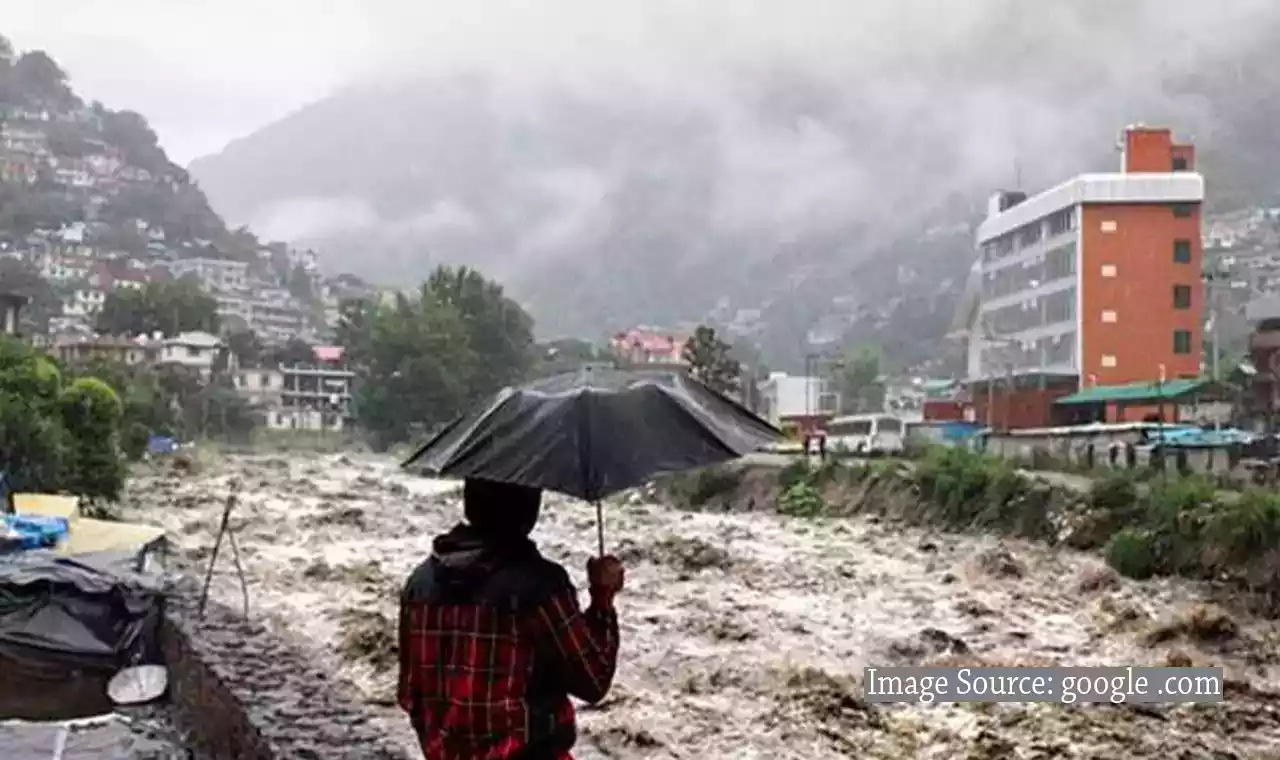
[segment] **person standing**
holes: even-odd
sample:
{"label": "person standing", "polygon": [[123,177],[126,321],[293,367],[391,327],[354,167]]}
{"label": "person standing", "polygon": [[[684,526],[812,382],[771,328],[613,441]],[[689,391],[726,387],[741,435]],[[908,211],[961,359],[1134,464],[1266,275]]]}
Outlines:
{"label": "person standing", "polygon": [[542,557],[529,536],[540,514],[541,490],[468,478],[464,486],[465,522],[434,539],[432,554],[411,573],[401,594],[399,639],[400,655],[398,701],[413,725],[427,760],[572,760],[571,749],[576,740],[575,712],[569,695],[596,704],[608,694],[616,670],[620,634],[613,600],[624,584],[624,569],[616,557],[597,557],[588,562],[590,606],[580,609],[576,590],[563,567]]}

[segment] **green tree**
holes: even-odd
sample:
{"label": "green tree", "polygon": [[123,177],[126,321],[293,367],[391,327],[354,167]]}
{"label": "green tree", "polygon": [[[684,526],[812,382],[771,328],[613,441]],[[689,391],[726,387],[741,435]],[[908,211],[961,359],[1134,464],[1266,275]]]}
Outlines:
{"label": "green tree", "polygon": [[113,111],[107,110],[103,115],[103,139],[120,150],[124,158],[130,165],[150,171],[159,172],[168,168],[168,162],[163,151],[160,147],[158,137],[143,116],[133,111]]}
{"label": "green tree", "polygon": [[13,488],[40,491],[56,491],[61,487],[65,453],[66,431],[55,411],[62,378],[55,365],[23,344],[7,336],[0,336],[0,465],[8,474],[9,485]]}
{"label": "green tree", "polygon": [[219,326],[216,301],[201,289],[198,283],[186,279],[177,281],[149,283],[141,289],[119,289],[109,293],[97,318],[97,328],[100,332],[117,335],[133,335],[160,332],[170,337],[182,332],[199,330],[216,334]]}
{"label": "green tree", "polygon": [[269,365],[312,365],[316,363],[315,349],[309,342],[293,336],[285,344],[267,349],[264,353],[264,361]]}
{"label": "green tree", "polygon": [[478,361],[477,355],[470,347],[465,323],[457,308],[434,299],[425,285],[415,299],[400,294],[392,305],[379,307],[373,324],[369,362],[357,402],[360,424],[371,434],[373,444],[378,448],[409,439],[417,426],[429,428],[447,421],[461,412],[474,394],[472,383]]}
{"label": "green tree", "polygon": [[310,303],[313,299],[312,277],[305,267],[298,265],[290,270],[286,279],[286,286],[292,296],[305,303]]}
{"label": "green tree", "polygon": [[59,400],[60,417],[70,436],[64,486],[73,492],[94,499],[116,500],[124,484],[126,469],[119,446],[120,426],[123,416],[123,406],[115,391],[107,384],[95,378],[88,377],[75,380],[62,393]]}
{"label": "green tree", "polygon": [[82,369],[79,376],[97,378],[111,387],[122,403],[123,414],[120,426],[120,446],[125,456],[133,461],[144,453],[150,435],[174,435],[177,421],[172,401],[161,386],[158,373],[147,367],[132,366],[105,360],[96,360]]}
{"label": "green tree", "polygon": [[452,268],[440,266],[430,275],[423,289],[422,298],[434,300],[455,310],[464,323],[471,347],[477,355],[477,375],[471,379],[477,396],[482,396],[526,378],[534,360],[533,320],[521,306],[505,295],[503,287],[495,281],[488,280],[476,270],[465,267]]}
{"label": "green tree", "polygon": [[741,365],[731,355],[732,346],[718,337],[714,328],[701,324],[685,343],[681,356],[690,369],[691,375],[722,394],[733,394],[739,390],[741,379]]}
{"label": "green tree", "polygon": [[335,331],[337,344],[343,347],[345,358],[349,366],[360,368],[366,366],[369,362],[372,343],[373,327],[379,312],[377,305],[369,299],[350,298],[339,301],[339,318]]}
{"label": "green tree", "polygon": [[258,366],[264,358],[265,349],[258,335],[250,329],[243,329],[235,330],[226,335],[225,342],[229,353],[234,356],[238,365],[252,367]]}
{"label": "green tree", "polygon": [[886,389],[882,377],[880,354],[872,348],[864,346],[858,349],[845,359],[838,375],[838,386],[841,392],[843,411],[854,413],[877,412],[883,409]]}
{"label": "green tree", "polygon": [[479,399],[526,378],[534,359],[532,320],[524,310],[505,295],[501,286],[466,268],[438,268],[414,295],[399,294],[390,302],[344,301],[337,338],[359,373],[356,409],[361,426],[369,433],[373,445],[381,447],[410,438],[421,428],[429,429],[449,421]]}
{"label": "green tree", "polygon": [[20,56],[13,65],[10,74],[17,91],[24,96],[25,101],[32,105],[46,105],[56,107],[66,107],[74,104],[75,98],[67,84],[67,75],[45,51],[36,50],[27,52]]}

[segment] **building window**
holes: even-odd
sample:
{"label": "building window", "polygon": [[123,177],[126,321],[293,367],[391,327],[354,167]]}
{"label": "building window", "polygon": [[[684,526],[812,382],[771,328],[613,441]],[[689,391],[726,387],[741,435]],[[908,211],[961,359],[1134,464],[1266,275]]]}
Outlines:
{"label": "building window", "polygon": [[1112,264],[1105,264],[1101,266],[1101,277],[1106,278],[1115,278],[1117,275],[1117,267]]}
{"label": "building window", "polygon": [[1179,203],[1172,206],[1172,210],[1174,218],[1188,218],[1192,216],[1194,209],[1194,204]]}
{"label": "building window", "polygon": [[1192,293],[1190,285],[1173,285],[1173,309],[1187,309],[1191,308]]}
{"label": "building window", "polygon": [[1101,313],[1101,322],[1112,324],[1117,322],[1117,313],[1113,310],[1103,310]]}
{"label": "building window", "polygon": [[1175,330],[1173,334],[1173,351],[1175,354],[1184,355],[1191,353],[1191,335],[1190,331],[1184,330]]}
{"label": "building window", "polygon": [[1054,213],[1047,218],[1048,228],[1048,234],[1050,237],[1064,234],[1074,229],[1075,215],[1075,209],[1073,207]]}
{"label": "building window", "polygon": [[1183,156],[1175,156],[1172,160],[1172,172],[1181,172],[1186,171],[1189,169],[1187,158]]}
{"label": "building window", "polygon": [[1179,239],[1174,241],[1173,254],[1174,263],[1187,264],[1191,263],[1192,258],[1191,253],[1191,240]]}
{"label": "building window", "polygon": [[1115,368],[1117,365],[1117,361],[1115,355],[1103,355],[1101,358],[1101,366],[1104,368]]}
{"label": "building window", "polygon": [[1105,220],[1100,223],[1100,231],[1104,233],[1112,233],[1116,231],[1118,227],[1116,220]]}

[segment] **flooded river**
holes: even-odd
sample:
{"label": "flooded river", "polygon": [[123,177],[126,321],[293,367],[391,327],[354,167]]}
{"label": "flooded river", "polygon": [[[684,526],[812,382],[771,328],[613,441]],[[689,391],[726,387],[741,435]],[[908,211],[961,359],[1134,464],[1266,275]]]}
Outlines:
{"label": "flooded river", "polygon": [[[628,586],[619,600],[624,648],[615,690],[601,707],[582,711],[577,758],[992,758],[1280,758],[1280,626],[1208,606],[1195,583],[1165,580],[1138,583],[1117,578],[1093,556],[980,537],[928,534],[866,519],[808,520],[765,515],[689,514],[633,497],[606,509],[609,548],[626,562]],[[231,478],[244,483],[237,532],[250,582],[251,613],[324,657],[377,705],[387,731],[411,747],[409,727],[392,706],[395,595],[405,574],[427,554],[432,536],[459,519],[461,510],[451,485],[402,475],[388,458],[335,456],[225,458],[192,475],[157,473],[134,479],[128,518],[163,524],[176,539],[178,559],[202,570]],[[1087,666],[1196,664],[1225,666],[1232,691],[1224,704],[1192,706],[957,705],[869,707],[853,683],[865,665],[1083,665]],[[565,564],[578,582],[595,543],[593,510],[551,495],[535,535],[545,555]],[[214,595],[234,607],[242,601],[230,555],[220,556]]]}

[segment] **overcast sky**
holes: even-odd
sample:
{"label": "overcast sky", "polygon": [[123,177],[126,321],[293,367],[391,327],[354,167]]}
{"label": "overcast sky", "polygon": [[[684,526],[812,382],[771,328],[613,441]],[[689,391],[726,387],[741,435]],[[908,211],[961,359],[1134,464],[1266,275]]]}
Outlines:
{"label": "overcast sky", "polygon": [[[69,71],[78,93],[117,108],[133,108],[150,118],[174,160],[186,163],[370,71],[411,70],[462,66],[501,67],[522,75],[549,69],[590,77],[602,67],[619,66],[651,72],[711,63],[714,58],[776,54],[810,59],[834,70],[843,61],[869,58],[928,29],[933,37],[963,34],[963,22],[938,23],[938,13],[957,6],[950,0],[914,0],[874,4],[841,0],[602,0],[0,0],[0,29],[20,49],[45,48]],[[896,32],[886,39],[886,24]]]}
{"label": "overcast sky", "polygon": [[[1118,29],[1121,17],[1152,13],[1135,28],[1159,31],[1144,57],[1194,54],[1199,46],[1221,44],[1222,30],[1248,30],[1247,14],[1275,11],[1275,0],[1074,0],[1026,11],[1028,0],[565,0],[0,0],[0,29],[19,49],[46,48],[70,73],[78,93],[116,108],[131,108],[148,116],[173,158],[184,164],[369,72],[413,72],[442,67],[506,68],[508,75],[540,75],[548,70],[596,79],[602,67],[624,67],[631,75],[658,75],[674,85],[695,78],[697,69],[728,59],[784,58],[807,63],[828,76],[844,76],[889,57],[941,61],[949,50],[968,46],[966,34],[978,17],[1003,19],[1012,35],[1070,35],[1082,20]],[[1067,20],[1062,9],[1078,11]]]}

